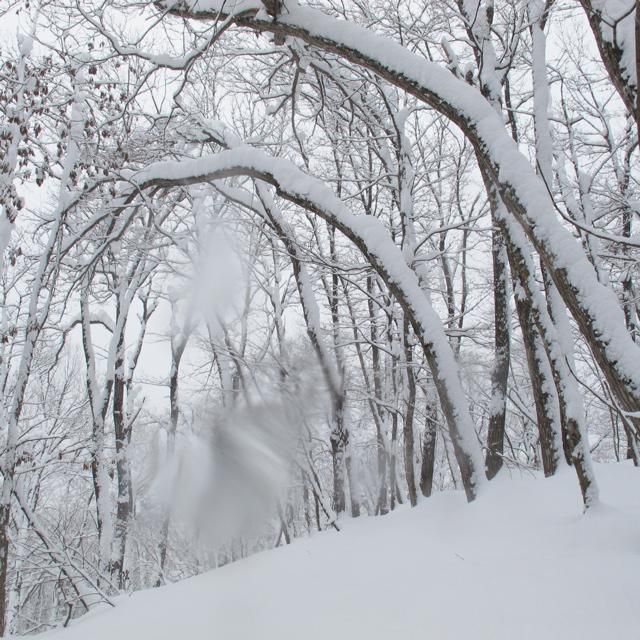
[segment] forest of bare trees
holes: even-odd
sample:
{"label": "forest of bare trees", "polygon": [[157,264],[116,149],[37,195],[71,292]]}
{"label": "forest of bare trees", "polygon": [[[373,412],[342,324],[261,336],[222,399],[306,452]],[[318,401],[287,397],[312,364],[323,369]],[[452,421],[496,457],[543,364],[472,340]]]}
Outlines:
{"label": "forest of bare trees", "polygon": [[639,246],[640,11],[635,0],[155,0],[0,0],[0,189],[1,343],[0,635],[37,632],[65,623],[119,594],[179,580],[323,529],[338,529],[347,517],[382,515],[446,489],[463,489],[469,501],[482,500],[497,473],[538,470],[548,477],[570,465],[586,511],[598,503],[598,478],[591,461],[640,461]]}

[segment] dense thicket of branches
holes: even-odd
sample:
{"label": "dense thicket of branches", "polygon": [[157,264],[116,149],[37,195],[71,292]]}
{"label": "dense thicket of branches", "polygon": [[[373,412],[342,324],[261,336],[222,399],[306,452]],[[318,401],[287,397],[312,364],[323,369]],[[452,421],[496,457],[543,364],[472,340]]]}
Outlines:
{"label": "dense thicket of branches", "polygon": [[81,0],[0,0],[0,171],[2,490],[0,494],[0,633],[27,633],[59,625],[123,591],[161,585],[340,523],[340,517],[381,514],[445,489],[460,488],[473,501],[501,469],[536,469],[548,476],[571,464],[587,510],[599,499],[591,460],[640,460],[640,352],[638,338],[638,71],[636,5],[632,0],[475,0],[372,2],[218,0]]}

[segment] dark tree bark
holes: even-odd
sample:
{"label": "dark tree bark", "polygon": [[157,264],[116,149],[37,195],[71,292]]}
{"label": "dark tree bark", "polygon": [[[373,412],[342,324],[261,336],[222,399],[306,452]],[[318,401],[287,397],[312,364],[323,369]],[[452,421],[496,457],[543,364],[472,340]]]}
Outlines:
{"label": "dark tree bark", "polygon": [[411,341],[411,329],[407,319],[405,317],[403,328],[404,347],[406,370],[406,378],[408,391],[403,426],[404,461],[405,475],[407,483],[410,503],[414,507],[417,503],[417,496],[414,461],[414,422],[416,395],[415,373],[413,369],[413,347]]}
{"label": "dark tree bark", "polygon": [[493,478],[503,466],[504,443],[506,420],[506,410],[510,355],[510,307],[509,302],[510,292],[507,254],[502,235],[498,229],[494,228],[492,235],[493,278],[494,308],[494,364],[491,380],[491,400],[487,440],[487,450],[485,463],[488,480]]}
{"label": "dark tree bark", "polygon": [[552,377],[548,376],[549,365],[539,332],[532,319],[532,305],[530,300],[523,296],[517,296],[515,302],[524,344],[527,363],[536,413],[543,469],[546,478],[556,473],[558,464],[557,455],[554,445],[554,431],[561,428],[561,420],[560,409],[556,394],[549,391],[556,388]]}
{"label": "dark tree bark", "polygon": [[[132,501],[130,470],[127,449],[130,442],[130,432],[125,409],[125,390],[126,386],[124,342],[124,325],[116,347],[115,372],[113,394],[113,414],[116,454],[117,498],[115,532],[115,558],[110,567],[111,573],[115,575],[120,589],[124,588],[124,562],[127,534],[129,529]],[[119,314],[120,306],[118,302],[116,313],[116,318]]]}
{"label": "dark tree bark", "polygon": [[[487,175],[482,173],[489,200],[494,224],[510,266],[515,294],[515,305],[522,334],[535,408],[544,472],[546,476],[553,475],[557,469],[557,457],[554,445],[554,432],[562,430],[560,407],[555,391],[555,382],[550,372],[550,366],[539,331],[534,321],[532,296],[528,294],[530,274],[525,261],[514,243],[510,241],[506,225],[498,212],[501,202],[497,191]],[[500,424],[490,425],[490,432],[488,438],[487,462],[491,461],[493,470],[500,467],[494,457],[491,447],[501,447],[500,453],[504,452],[504,426],[499,430]],[[498,338],[498,325],[496,325],[496,364],[506,365],[506,371],[500,370],[500,383],[507,385],[509,361],[498,361],[498,345],[503,346],[503,341],[511,339],[502,333]],[[504,278],[507,271],[507,265],[497,268]],[[487,464],[487,476],[494,477],[489,475],[489,464]],[[496,271],[494,266],[494,281]]]}
{"label": "dark tree bark", "polygon": [[435,459],[437,436],[437,412],[435,406],[429,403],[425,393],[426,402],[425,427],[422,443],[422,456],[420,480],[420,489],[423,496],[428,497],[431,495],[433,488],[433,482],[435,466]]}

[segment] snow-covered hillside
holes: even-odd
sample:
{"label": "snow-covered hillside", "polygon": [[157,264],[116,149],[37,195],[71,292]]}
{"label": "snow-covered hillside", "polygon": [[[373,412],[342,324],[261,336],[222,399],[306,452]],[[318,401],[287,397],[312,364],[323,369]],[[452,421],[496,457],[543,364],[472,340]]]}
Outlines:
{"label": "snow-covered hillside", "polygon": [[581,498],[571,471],[550,479],[509,477],[507,473],[490,484],[476,503],[467,504],[462,493],[439,494],[414,509],[403,508],[386,517],[343,521],[341,533],[328,532],[165,588],[141,592],[120,600],[117,608],[93,613],[66,629],[38,636],[44,640],[252,640],[389,639],[524,640],[640,638],[640,470],[627,465],[596,465],[604,503],[586,516],[581,515]]}

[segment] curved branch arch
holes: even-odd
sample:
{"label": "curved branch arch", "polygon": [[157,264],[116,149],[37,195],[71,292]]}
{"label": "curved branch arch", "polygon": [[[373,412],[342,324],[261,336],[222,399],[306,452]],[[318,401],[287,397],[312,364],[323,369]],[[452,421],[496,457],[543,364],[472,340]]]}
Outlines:
{"label": "curved branch arch", "polygon": [[485,482],[483,458],[460,379],[458,364],[451,349],[442,323],[421,288],[417,276],[406,263],[401,251],[390,238],[386,229],[375,217],[353,215],[329,188],[320,181],[305,174],[289,161],[281,158],[273,158],[251,147],[242,146],[207,157],[176,162],[159,162],[127,177],[139,191],[157,187],[168,188],[198,184],[239,176],[247,176],[274,186],[279,196],[319,216],[340,231],[353,242],[384,281],[403,309],[417,336],[431,370],[448,427],[468,500],[475,498],[481,485]]}

